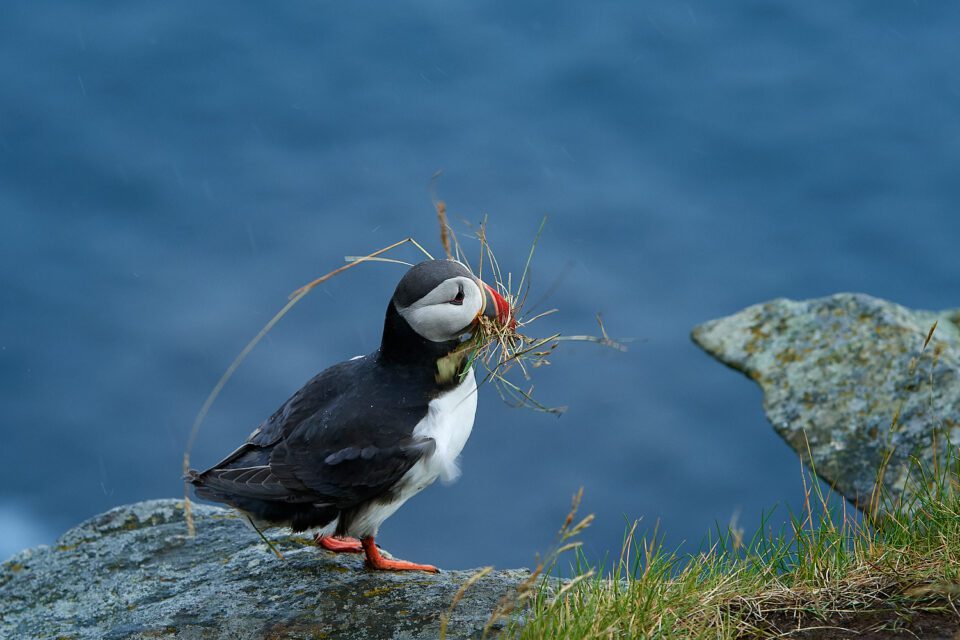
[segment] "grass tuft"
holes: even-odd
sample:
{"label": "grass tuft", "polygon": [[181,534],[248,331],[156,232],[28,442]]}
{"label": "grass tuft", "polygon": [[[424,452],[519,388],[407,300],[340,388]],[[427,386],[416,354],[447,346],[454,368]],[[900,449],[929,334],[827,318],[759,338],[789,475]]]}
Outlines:
{"label": "grass tuft", "polygon": [[[806,457],[811,468],[801,467],[804,501],[800,514],[791,513],[786,528],[776,533],[768,529],[769,514],[765,515],[756,534],[748,541],[734,519],[696,554],[682,555],[665,547],[657,532],[638,537],[636,522],[626,534],[619,559],[612,567],[592,567],[578,548],[571,567],[575,579],[560,587],[549,571],[538,573],[537,594],[528,598],[523,617],[512,616],[506,635],[522,638],[768,638],[905,637],[883,635],[901,630],[915,635],[932,629],[946,638],[960,627],[960,501],[960,449],[947,439],[946,454],[926,463],[912,457],[904,497],[890,495],[882,481],[890,456],[883,458],[877,476],[877,490],[864,516],[822,490],[809,450]],[[932,326],[924,339],[920,354],[930,345],[937,325]],[[932,434],[933,446],[948,435],[947,431]],[[898,409],[891,421],[891,431],[898,429]],[[908,369],[912,377],[916,368],[915,360]]]}
{"label": "grass tuft", "polygon": [[[551,577],[561,556],[568,551],[579,551],[581,543],[574,539],[592,523],[594,516],[591,514],[575,522],[583,494],[582,488],[573,497],[570,510],[557,535],[554,546],[542,559],[538,557],[535,568],[528,577],[511,592],[504,595],[492,612],[484,628],[483,637],[487,636],[496,624],[504,621],[516,625],[515,613],[531,608],[536,610],[542,599],[548,598],[554,606],[568,593],[582,583],[591,579],[595,575],[592,569],[581,570],[576,577],[555,590],[556,580]],[[473,576],[467,581],[472,584]]]}
{"label": "grass tuft", "polygon": [[906,625],[916,615],[927,614],[960,622],[955,605],[960,595],[960,500],[952,487],[960,470],[955,455],[947,472],[935,477],[916,466],[917,502],[890,514],[878,524],[830,506],[811,472],[806,472],[805,512],[791,516],[787,529],[777,534],[764,533],[765,526],[748,542],[733,524],[699,554],[682,556],[666,548],[656,533],[638,537],[635,523],[626,535],[618,561],[610,568],[591,566],[578,548],[572,567],[574,579],[564,583],[550,577],[550,571],[535,572],[536,590],[524,598],[524,615],[510,617],[506,635],[521,638],[759,638],[792,637],[803,632],[813,638],[834,637],[843,632],[858,633]]}

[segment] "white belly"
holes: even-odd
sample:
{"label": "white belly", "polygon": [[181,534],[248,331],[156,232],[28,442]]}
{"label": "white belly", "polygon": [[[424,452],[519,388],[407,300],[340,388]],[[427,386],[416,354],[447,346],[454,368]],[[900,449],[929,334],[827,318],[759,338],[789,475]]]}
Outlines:
{"label": "white belly", "polygon": [[438,476],[447,483],[456,479],[460,473],[457,463],[458,458],[472,430],[477,406],[477,387],[472,367],[462,383],[429,403],[427,414],[416,427],[413,433],[415,437],[430,437],[436,442],[436,448],[433,454],[420,461],[417,465],[423,465],[431,483]]}
{"label": "white belly", "polygon": [[445,482],[452,482],[460,475],[457,460],[472,430],[477,406],[477,386],[472,368],[462,383],[429,403],[427,414],[414,429],[413,436],[432,438],[436,444],[434,452],[418,461],[401,479],[394,490],[395,499],[389,502],[374,501],[355,516],[350,525],[350,534],[358,536],[375,535],[381,524],[410,498],[432,483],[439,477]]}

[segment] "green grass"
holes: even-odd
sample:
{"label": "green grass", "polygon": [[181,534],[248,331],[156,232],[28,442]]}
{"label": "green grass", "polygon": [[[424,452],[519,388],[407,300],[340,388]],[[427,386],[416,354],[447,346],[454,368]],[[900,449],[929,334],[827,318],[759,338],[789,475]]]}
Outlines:
{"label": "green grass", "polygon": [[[955,452],[941,469],[926,472],[915,463],[912,482],[916,491],[907,503],[885,499],[884,516],[873,519],[833,506],[810,476],[805,475],[806,497],[804,513],[792,516],[787,530],[777,534],[761,531],[748,541],[735,529],[722,530],[718,540],[696,555],[682,556],[665,549],[657,535],[636,536],[636,524],[626,535],[620,556],[612,566],[590,567],[573,539],[589,522],[589,517],[572,526],[578,499],[559,536],[558,546],[539,567],[531,581],[502,603],[490,620],[506,620],[508,638],[702,638],[791,637],[800,629],[809,629],[809,637],[836,637],[842,627],[864,631],[909,625],[908,619],[919,612],[960,621],[952,602],[960,593],[960,498],[957,491],[960,460]],[[564,583],[550,577],[562,556],[573,552],[573,580]]]}
{"label": "green grass", "polygon": [[[803,472],[805,504],[800,514],[791,514],[787,528],[774,534],[764,522],[750,540],[737,527],[718,528],[716,539],[695,555],[683,555],[665,548],[657,532],[638,536],[636,523],[626,532],[619,557],[610,565],[591,566],[575,539],[590,523],[592,515],[574,524],[581,494],[575,496],[571,511],[559,532],[557,544],[523,585],[503,600],[489,618],[488,631],[497,623],[506,623],[504,636],[520,638],[759,638],[914,637],[934,630],[938,637],[960,637],[960,614],[955,605],[960,595],[960,449],[946,438],[944,455],[936,456],[928,467],[913,459],[902,498],[886,494],[884,478],[893,453],[892,438],[877,472],[875,492],[864,515],[823,493],[814,468]],[[562,581],[554,577],[559,561],[573,553],[572,577]],[[933,324],[908,369],[912,376],[938,325]],[[930,444],[937,450],[943,436],[935,429]],[[890,435],[898,429],[899,409],[891,422]]]}

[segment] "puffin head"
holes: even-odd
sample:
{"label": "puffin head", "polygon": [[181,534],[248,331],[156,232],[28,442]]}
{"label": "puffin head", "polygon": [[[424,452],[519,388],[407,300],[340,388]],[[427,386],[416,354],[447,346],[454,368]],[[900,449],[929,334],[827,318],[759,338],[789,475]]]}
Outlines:
{"label": "puffin head", "polygon": [[462,263],[452,260],[441,259],[424,261],[412,267],[399,282],[392,299],[392,305],[413,331],[423,338],[432,342],[442,343],[457,339],[469,332],[481,315],[494,319],[504,324],[511,322],[511,310],[507,301],[492,288],[474,275]]}

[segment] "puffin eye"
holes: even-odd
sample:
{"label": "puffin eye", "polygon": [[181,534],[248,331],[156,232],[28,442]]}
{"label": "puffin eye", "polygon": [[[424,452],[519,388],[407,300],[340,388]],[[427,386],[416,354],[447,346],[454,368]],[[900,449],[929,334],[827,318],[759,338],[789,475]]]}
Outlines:
{"label": "puffin eye", "polygon": [[453,299],[448,302],[451,304],[458,305],[462,305],[465,296],[464,291],[463,285],[460,283],[457,295]]}

